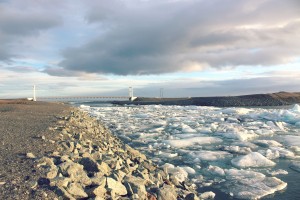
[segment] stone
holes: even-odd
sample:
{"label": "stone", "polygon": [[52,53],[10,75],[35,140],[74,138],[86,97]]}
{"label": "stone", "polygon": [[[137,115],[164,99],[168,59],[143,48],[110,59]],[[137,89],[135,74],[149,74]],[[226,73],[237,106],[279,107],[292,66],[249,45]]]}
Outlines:
{"label": "stone", "polygon": [[109,175],[111,172],[111,168],[104,162],[100,162],[102,163],[98,165],[98,167],[99,171],[103,172],[105,175]]}
{"label": "stone", "polygon": [[126,143],[125,148],[125,150],[131,155],[136,158],[137,157],[139,157],[143,159],[144,160],[146,160],[146,156],[138,151],[139,150],[136,150],[132,148],[128,145]]}
{"label": "stone", "polygon": [[69,200],[76,200],[67,190],[62,187],[58,187],[58,189],[62,194],[58,196],[62,196]]}
{"label": "stone", "polygon": [[78,198],[85,198],[89,196],[85,193],[85,192],[81,185],[77,183],[73,183],[69,184],[69,185],[67,189],[67,192],[71,194],[73,197]]}
{"label": "stone", "polygon": [[200,195],[200,198],[203,199],[214,199],[215,195],[216,194],[211,191],[207,192],[205,192]]}
{"label": "stone", "polygon": [[185,198],[185,200],[200,200],[198,196],[197,195],[193,193],[189,193]]}
{"label": "stone", "polygon": [[107,191],[104,186],[97,186],[95,187],[94,187],[90,189],[89,189],[86,191],[89,197],[100,197],[104,198],[106,195]]}
{"label": "stone", "polygon": [[126,187],[120,182],[119,182],[114,179],[110,177],[107,177],[107,183],[106,187],[112,190],[114,190],[112,191],[119,195],[126,195],[127,193]]}
{"label": "stone", "polygon": [[175,188],[171,187],[173,186],[167,185],[166,184],[161,188],[159,189],[157,194],[158,200],[176,200],[177,198],[177,194]]}
{"label": "stone", "polygon": [[90,178],[92,182],[92,185],[102,186],[105,187],[106,183],[106,177],[101,174],[101,172],[99,172],[95,174],[94,177]]}
{"label": "stone", "polygon": [[71,179],[67,177],[57,177],[51,180],[50,181],[50,186],[54,187],[52,186],[62,187],[66,188],[68,185],[70,181],[71,183]]}
{"label": "stone", "polygon": [[89,157],[86,157],[82,158],[79,162],[80,164],[84,166],[84,170],[85,170],[89,172],[99,172],[98,165],[98,163],[96,161]]}
{"label": "stone", "polygon": [[50,169],[47,173],[46,176],[48,179],[52,179],[56,177],[58,173],[58,168],[54,165],[52,165]]}
{"label": "stone", "polygon": [[26,154],[26,157],[30,159],[33,159],[37,157],[32,153],[30,152]]}
{"label": "stone", "polygon": [[146,199],[147,195],[147,192],[145,186],[146,180],[143,179],[139,177],[131,176],[126,176],[124,179],[124,184],[126,187],[129,194],[129,195],[138,194],[141,199]]}

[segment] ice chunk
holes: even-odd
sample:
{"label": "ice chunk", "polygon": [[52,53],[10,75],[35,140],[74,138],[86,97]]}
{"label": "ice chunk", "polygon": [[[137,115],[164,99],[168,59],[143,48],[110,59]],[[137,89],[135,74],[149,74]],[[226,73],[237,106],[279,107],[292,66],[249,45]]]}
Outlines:
{"label": "ice chunk", "polygon": [[223,140],[215,137],[190,137],[192,138],[181,139],[169,140],[165,140],[164,142],[171,145],[172,147],[181,148],[182,148],[195,145],[198,144],[198,145],[202,145],[216,143],[221,143],[222,141]]}
{"label": "ice chunk", "polygon": [[272,176],[280,175],[283,174],[281,175],[286,175],[289,173],[287,171],[282,169],[277,169],[279,170],[271,171],[267,171],[268,174]]}
{"label": "ice chunk", "polygon": [[167,170],[167,172],[175,178],[180,182],[182,182],[186,180],[188,176],[188,173],[183,169],[185,168],[179,167],[175,167],[174,165],[167,163],[162,166],[162,167]]}
{"label": "ice chunk", "polygon": [[292,135],[285,135],[287,136],[283,136],[281,139],[283,140],[283,143],[289,146],[296,146],[300,147],[300,136]]}
{"label": "ice chunk", "polygon": [[226,159],[224,158],[232,157],[232,154],[228,153],[229,152],[219,151],[206,151],[202,150],[204,151],[195,151],[190,153],[190,156],[194,158],[199,158],[200,160],[209,161],[213,161],[221,159]]}
{"label": "ice chunk", "polygon": [[232,195],[233,197],[243,199],[258,199],[263,197],[267,195],[275,193],[275,192],[286,188],[287,184],[279,179],[274,177],[266,177],[264,174],[257,172],[242,170],[232,169],[228,169],[230,170],[225,170],[226,178],[227,179],[222,188],[222,192],[223,191]]}
{"label": "ice chunk", "polygon": [[256,140],[254,143],[260,146],[265,147],[269,147],[271,146],[276,147],[280,147],[283,145],[278,142],[274,140]]}
{"label": "ice chunk", "polygon": [[182,166],[181,168],[185,170],[188,174],[196,174],[196,171],[192,168],[188,166]]}
{"label": "ice chunk", "polygon": [[240,156],[231,160],[232,165],[236,167],[242,168],[253,167],[269,167],[274,166],[277,164],[272,161],[268,159],[261,154],[257,152],[253,152],[249,154],[244,156]]}
{"label": "ice chunk", "polygon": [[254,110],[243,108],[225,108],[227,109],[223,109],[221,112],[225,114],[232,114],[243,115],[248,114],[248,113],[253,111]]}
{"label": "ice chunk", "polygon": [[280,157],[280,154],[278,150],[274,150],[269,149],[265,150],[259,150],[258,152],[265,156],[267,158],[273,160],[271,159],[276,159]]}
{"label": "ice chunk", "polygon": [[253,151],[248,147],[232,146],[223,146],[219,149],[222,150],[227,151],[231,153],[246,154],[250,153]]}
{"label": "ice chunk", "polygon": [[281,147],[271,147],[270,149],[274,151],[278,151],[280,155],[281,158],[294,158],[295,156],[295,154],[293,152]]}
{"label": "ice chunk", "polygon": [[300,161],[295,161],[291,163],[290,168],[298,172],[300,172]]}
{"label": "ice chunk", "polygon": [[225,173],[223,169],[217,166],[215,166],[209,165],[208,169],[207,169],[210,174],[220,176],[225,176]]}
{"label": "ice chunk", "polygon": [[300,106],[297,104],[295,104],[291,110],[291,111],[295,112],[299,112],[300,114]]}

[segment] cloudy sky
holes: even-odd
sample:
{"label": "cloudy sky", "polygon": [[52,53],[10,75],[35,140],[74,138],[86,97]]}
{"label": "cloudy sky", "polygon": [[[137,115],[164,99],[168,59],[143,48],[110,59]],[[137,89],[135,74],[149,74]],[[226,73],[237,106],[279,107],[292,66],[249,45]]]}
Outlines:
{"label": "cloudy sky", "polygon": [[278,91],[300,91],[300,0],[294,0],[101,0],[0,0],[0,98],[23,97],[31,96],[31,87],[36,84],[38,96],[95,95],[127,95],[129,86],[134,86],[135,96],[159,96],[159,89],[164,87],[164,95],[172,97],[181,96],[211,96],[277,92]]}

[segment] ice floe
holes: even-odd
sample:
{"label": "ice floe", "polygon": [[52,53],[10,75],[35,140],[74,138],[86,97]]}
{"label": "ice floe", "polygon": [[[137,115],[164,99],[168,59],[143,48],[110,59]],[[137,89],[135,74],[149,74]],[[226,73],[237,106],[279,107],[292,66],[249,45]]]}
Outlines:
{"label": "ice floe", "polygon": [[258,172],[244,170],[231,169],[225,170],[225,174],[227,180],[222,188],[223,191],[229,192],[230,195],[236,198],[245,199],[258,199],[267,195],[272,194],[278,191],[282,190],[287,187],[287,183],[286,183],[275,177],[267,177],[263,174]]}
{"label": "ice floe", "polygon": [[261,154],[257,152],[253,152],[247,155],[241,156],[240,156],[231,160],[232,165],[236,167],[242,168],[255,167],[271,167],[276,165],[276,163],[268,159]]}
{"label": "ice floe", "polygon": [[204,186],[217,187],[221,185],[224,192],[240,199],[256,199],[285,188],[287,184],[279,179],[271,176],[289,176],[286,168],[274,170],[277,166],[282,168],[280,164],[274,166],[282,161],[291,163],[290,168],[300,172],[299,160],[300,156],[300,105],[294,105],[291,109],[282,108],[274,109],[252,108],[226,108],[187,106],[166,106],[158,105],[136,106],[116,106],[94,107],[82,105],[80,108],[99,118],[108,128],[122,140],[147,154],[155,162],[159,165],[164,166],[169,173],[180,182],[185,181],[187,177]]}

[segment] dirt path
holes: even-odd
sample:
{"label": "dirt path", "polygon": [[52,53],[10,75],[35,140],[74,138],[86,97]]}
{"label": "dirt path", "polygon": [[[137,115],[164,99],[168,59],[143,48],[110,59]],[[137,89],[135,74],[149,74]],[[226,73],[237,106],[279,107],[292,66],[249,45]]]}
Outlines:
{"label": "dirt path", "polygon": [[48,192],[47,194],[39,190],[39,194],[35,193],[35,190],[31,189],[32,186],[42,174],[33,168],[33,159],[27,159],[23,157],[29,152],[30,152],[37,156],[41,156],[47,152],[52,151],[56,148],[56,144],[52,144],[50,140],[54,139],[56,133],[48,130],[49,127],[54,125],[57,120],[56,116],[61,115],[69,109],[67,105],[51,103],[20,101],[6,101],[0,100],[0,199],[52,199],[55,195]]}

